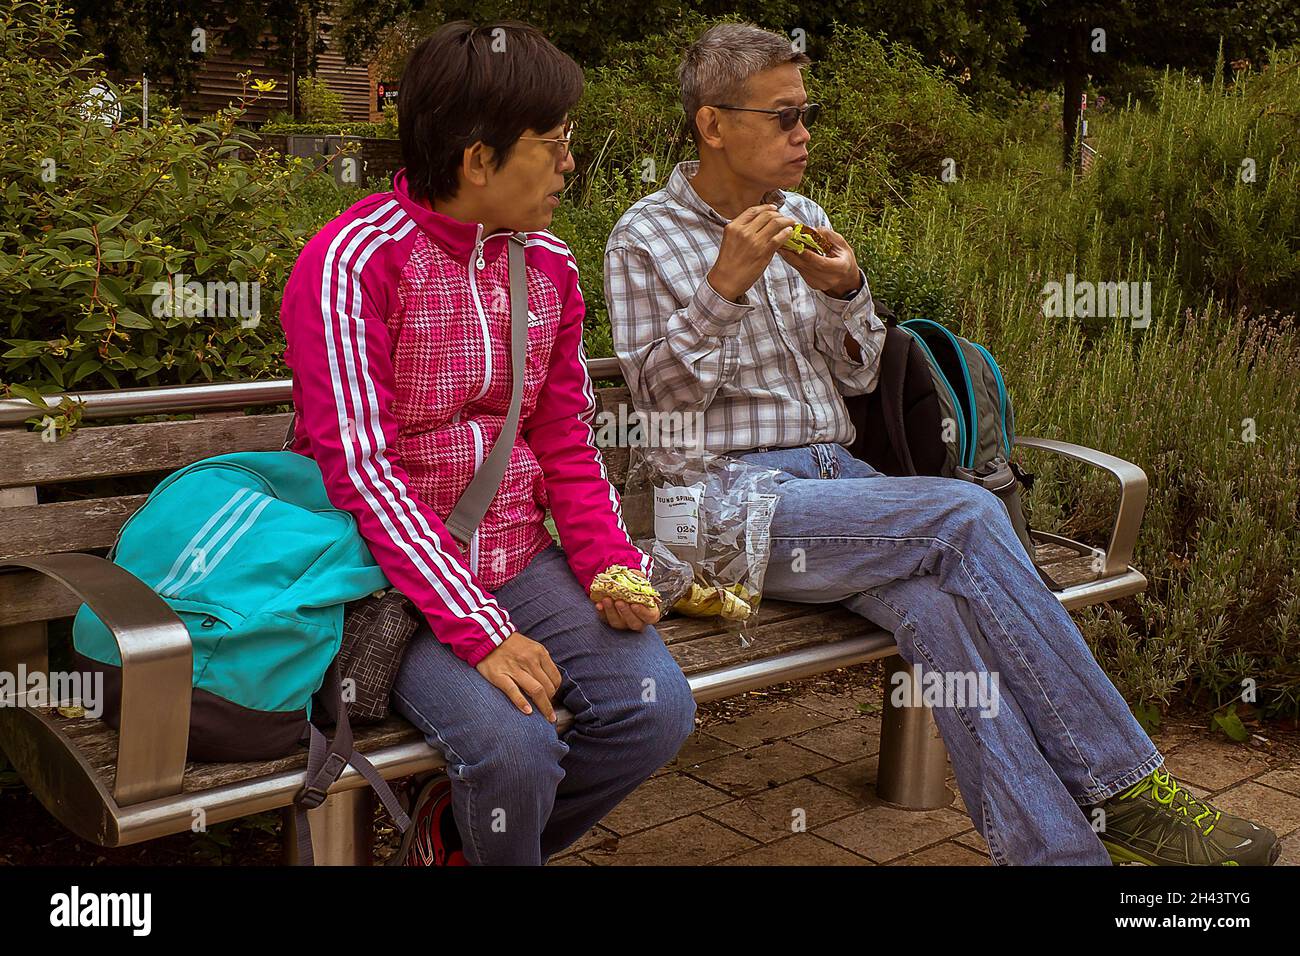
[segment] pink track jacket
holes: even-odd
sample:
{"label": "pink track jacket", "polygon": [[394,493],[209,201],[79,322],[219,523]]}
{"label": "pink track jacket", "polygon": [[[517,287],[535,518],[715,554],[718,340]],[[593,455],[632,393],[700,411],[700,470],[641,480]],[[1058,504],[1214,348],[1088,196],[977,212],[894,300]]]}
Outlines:
{"label": "pink track jacket", "polygon": [[457,543],[442,523],[496,440],[508,410],[511,385],[508,230],[483,235],[483,227],[433,211],[407,195],[404,172],[396,174],[393,191],[370,195],[327,224],[302,250],[286,286],[281,311],[297,421],[292,449],[318,462],[331,503],[355,517],[375,559],[393,585],[418,605],[436,637],[474,666],[516,629],[491,592],[518,574],[552,540],[543,523],[549,505],[575,578],[586,590],[595,575],[614,563],[651,570],[651,559],[631,544],[591,426],[596,404],[582,346],[583,303],[575,258],[564,243],[547,231],[528,233],[525,252],[528,292],[528,349],[519,434],[500,490],[470,543]]}

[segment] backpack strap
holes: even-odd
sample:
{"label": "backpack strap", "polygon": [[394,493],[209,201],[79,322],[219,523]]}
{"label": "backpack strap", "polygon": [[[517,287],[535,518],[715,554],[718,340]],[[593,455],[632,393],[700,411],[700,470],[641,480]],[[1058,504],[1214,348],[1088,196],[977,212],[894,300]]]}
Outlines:
{"label": "backpack strap", "polygon": [[411,821],[388,785],[365,757],[354,749],[354,739],[348,718],[336,662],[332,662],[325,674],[325,685],[329,690],[328,699],[334,702],[335,733],[329,741],[314,723],[307,722],[310,745],[307,768],[302,789],[295,796],[294,801],[297,836],[298,865],[311,866],[314,862],[308,811],[321,805],[327,797],[329,788],[337,781],[350,763],[375,791],[400,831],[405,832]]}
{"label": "backpack strap", "polygon": [[913,346],[913,340],[907,332],[895,326],[887,326],[885,342],[881,354],[878,386],[881,390],[881,410],[886,432],[897,459],[905,475],[916,475],[917,471],[907,437],[904,419],[904,387],[910,350]]}
{"label": "backpack strap", "polygon": [[296,409],[292,414],[287,430],[286,437],[281,450],[285,451],[289,450],[294,441],[296,421]]}

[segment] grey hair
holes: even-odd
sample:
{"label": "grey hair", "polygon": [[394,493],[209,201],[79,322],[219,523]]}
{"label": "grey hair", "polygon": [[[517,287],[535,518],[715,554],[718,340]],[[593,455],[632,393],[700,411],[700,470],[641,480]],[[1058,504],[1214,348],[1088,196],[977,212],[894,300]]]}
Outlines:
{"label": "grey hair", "polygon": [[804,53],[795,51],[789,39],[780,34],[765,30],[751,23],[722,23],[710,27],[688,48],[678,69],[678,78],[682,104],[693,137],[698,144],[699,134],[695,122],[696,113],[701,106],[734,101],[743,95],[745,86],[751,77],[770,68],[787,64],[805,66],[812,61]]}

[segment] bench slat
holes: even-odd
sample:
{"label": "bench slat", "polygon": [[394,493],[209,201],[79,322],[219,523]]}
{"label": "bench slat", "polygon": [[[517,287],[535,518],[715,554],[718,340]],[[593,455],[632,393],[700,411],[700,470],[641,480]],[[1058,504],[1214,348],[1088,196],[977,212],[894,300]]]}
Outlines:
{"label": "bench slat", "polygon": [[[205,458],[234,451],[261,451],[281,449],[291,413],[244,415],[236,413],[188,420],[104,425],[80,427],[59,442],[43,442],[40,432],[16,427],[0,428],[0,460],[7,464],[0,476],[0,488],[15,487],[171,471]],[[597,411],[618,414],[618,406],[625,403],[631,413],[630,392],[625,386],[597,390]],[[620,486],[626,474],[626,449],[604,449],[613,482]]]}
{"label": "bench slat", "polygon": [[0,560],[27,555],[89,550],[110,547],[123,524],[149,497],[142,494],[47,503],[6,509],[3,515],[4,533],[0,541]]}
{"label": "bench slat", "polygon": [[208,417],[187,421],[170,421],[81,427],[57,442],[43,442],[40,433],[0,428],[0,460],[6,461],[6,469],[0,477],[0,487],[86,480],[96,478],[172,471],[203,458],[235,451],[280,449],[289,420],[288,412],[268,415]]}
{"label": "bench slat", "polygon": [[747,634],[748,646],[742,645],[737,635],[725,632],[671,646],[674,658],[687,676],[721,667],[731,666],[773,656],[800,648],[826,643],[880,628],[843,607],[807,606],[802,617],[752,627]]}
{"label": "bench slat", "polygon": [[[721,634],[734,634],[720,618],[695,618],[673,613],[656,626],[667,645],[671,646],[680,643]],[[767,600],[762,603],[759,612],[759,620],[766,624],[798,618],[809,613],[810,605],[801,603]]]}
{"label": "bench slat", "polygon": [[48,576],[32,571],[22,570],[13,572],[0,573],[0,628],[28,622],[54,620],[73,616],[82,603],[72,592]]}
{"label": "bench slat", "polygon": [[1050,574],[1060,583],[1067,586],[1086,582],[1098,578],[1098,572],[1093,568],[1094,559],[1089,556],[1081,556],[1073,552],[1069,552],[1066,556],[1057,558],[1043,565]]}
{"label": "bench slat", "polygon": [[[78,748],[103,781],[111,794],[114,785],[117,739],[117,731],[102,721],[83,718],[66,718],[53,709],[46,709],[45,714],[66,736],[75,741]],[[306,751],[298,754],[272,760],[228,763],[187,763],[182,787],[184,792],[197,792],[290,769],[306,767]],[[399,716],[380,724],[354,728],[357,749],[367,752],[407,741],[423,739],[421,733]]]}

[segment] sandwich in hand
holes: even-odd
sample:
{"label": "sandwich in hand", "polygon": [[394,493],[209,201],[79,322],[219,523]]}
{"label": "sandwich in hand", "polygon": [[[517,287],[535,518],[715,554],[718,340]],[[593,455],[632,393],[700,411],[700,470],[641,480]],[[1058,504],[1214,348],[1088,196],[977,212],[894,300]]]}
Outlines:
{"label": "sandwich in hand", "polygon": [[794,226],[793,231],[783,245],[787,249],[797,253],[807,250],[822,256],[829,256],[831,249],[827,241],[811,228],[799,223]]}

